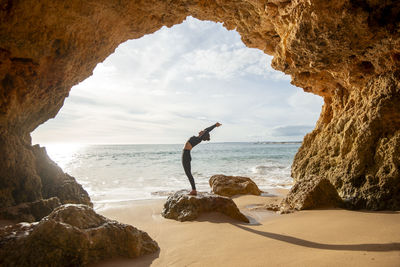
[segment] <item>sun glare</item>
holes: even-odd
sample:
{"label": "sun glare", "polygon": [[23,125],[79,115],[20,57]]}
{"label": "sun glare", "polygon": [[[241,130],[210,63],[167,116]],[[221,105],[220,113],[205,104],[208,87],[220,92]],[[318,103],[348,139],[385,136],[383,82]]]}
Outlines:
{"label": "sun glare", "polygon": [[75,143],[70,144],[68,143],[52,143],[54,144],[49,144],[45,145],[46,150],[50,158],[54,160],[61,168],[65,170],[67,166],[73,159],[78,150],[82,149],[87,145]]}

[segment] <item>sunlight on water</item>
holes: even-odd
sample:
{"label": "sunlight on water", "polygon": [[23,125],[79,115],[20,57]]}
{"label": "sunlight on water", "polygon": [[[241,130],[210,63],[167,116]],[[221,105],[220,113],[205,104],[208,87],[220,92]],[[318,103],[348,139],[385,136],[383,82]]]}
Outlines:
{"label": "sunlight on water", "polygon": [[56,162],[62,169],[66,168],[68,164],[72,162],[76,153],[81,149],[86,147],[86,145],[73,143],[69,144],[58,143],[56,144],[50,144],[44,145],[49,156],[52,160],[56,161]]}
{"label": "sunlight on water", "polygon": [[[46,145],[49,156],[67,173],[73,176],[87,191],[95,204],[112,202],[165,197],[171,192],[183,189],[189,189],[190,185],[182,167],[181,161],[182,145],[103,145],[57,144]],[[192,171],[197,187],[201,191],[210,191],[209,179],[212,175],[219,174],[234,176],[245,176],[254,180],[261,190],[267,191],[272,188],[291,188],[293,180],[290,176],[291,164],[300,144],[266,144],[244,143],[210,143],[197,147],[192,152]]]}

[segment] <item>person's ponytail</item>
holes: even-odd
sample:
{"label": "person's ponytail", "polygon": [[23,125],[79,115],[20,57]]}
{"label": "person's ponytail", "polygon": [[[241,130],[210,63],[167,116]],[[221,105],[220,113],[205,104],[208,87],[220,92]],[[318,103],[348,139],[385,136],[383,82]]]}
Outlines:
{"label": "person's ponytail", "polygon": [[207,131],[207,133],[203,134],[201,137],[202,140],[205,141],[210,141],[210,135]]}

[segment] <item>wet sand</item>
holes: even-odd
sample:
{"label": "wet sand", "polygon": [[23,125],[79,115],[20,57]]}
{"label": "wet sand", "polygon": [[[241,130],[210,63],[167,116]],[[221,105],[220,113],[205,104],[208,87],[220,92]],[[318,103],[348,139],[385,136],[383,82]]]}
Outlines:
{"label": "wet sand", "polygon": [[261,196],[246,196],[234,197],[235,202],[243,213],[250,218],[251,224],[239,223],[221,214],[211,213],[200,216],[195,222],[180,222],[163,218],[160,214],[165,200],[151,200],[109,204],[97,207],[96,211],[105,216],[134,226],[148,233],[160,245],[160,251],[137,259],[114,259],[98,263],[93,266],[249,266],[400,266],[400,212],[349,211],[340,209],[303,211],[284,215],[279,215],[270,211],[261,211],[252,209],[266,203],[277,203],[284,192],[274,192]]}

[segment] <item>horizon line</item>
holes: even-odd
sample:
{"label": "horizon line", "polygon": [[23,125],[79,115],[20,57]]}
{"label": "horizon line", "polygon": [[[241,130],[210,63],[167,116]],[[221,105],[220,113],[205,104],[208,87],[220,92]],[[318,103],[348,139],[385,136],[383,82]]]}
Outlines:
{"label": "horizon line", "polygon": [[[182,143],[90,143],[68,142],[49,142],[47,143],[36,143],[32,145],[36,145],[42,146],[49,145],[94,145],[92,146],[99,145],[179,145]],[[205,144],[216,144],[235,143],[243,143],[264,144],[284,144],[297,143],[301,143],[304,141],[296,140],[293,140],[289,141],[234,141],[218,142],[202,143]]]}

